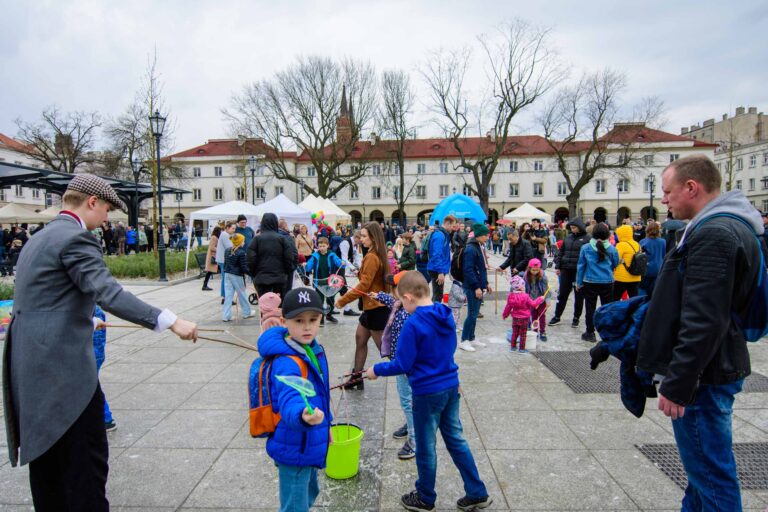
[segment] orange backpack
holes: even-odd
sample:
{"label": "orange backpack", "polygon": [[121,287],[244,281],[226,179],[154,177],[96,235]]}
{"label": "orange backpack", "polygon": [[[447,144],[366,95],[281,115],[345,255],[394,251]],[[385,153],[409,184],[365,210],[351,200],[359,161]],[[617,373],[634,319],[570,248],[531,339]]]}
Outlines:
{"label": "orange backpack", "polygon": [[[250,369],[248,390],[249,394],[249,418],[250,436],[255,437],[267,437],[274,432],[280,420],[280,414],[273,411],[270,387],[271,370],[275,359],[282,356],[270,356],[268,357],[260,357],[253,361]],[[306,379],[308,375],[308,368],[306,364],[300,357],[293,355],[286,355],[299,366],[302,378]]]}

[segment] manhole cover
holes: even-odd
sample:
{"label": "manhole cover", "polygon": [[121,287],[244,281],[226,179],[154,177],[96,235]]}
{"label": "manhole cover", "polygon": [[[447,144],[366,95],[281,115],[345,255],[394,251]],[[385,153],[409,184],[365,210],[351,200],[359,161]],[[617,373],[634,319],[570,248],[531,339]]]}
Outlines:
{"label": "manhole cover", "polygon": [[[768,443],[737,443],[733,445],[740,484],[743,489],[768,489]],[[644,444],[635,447],[677,485],[683,490],[687,485],[687,477],[680,460],[676,444]]]}
{"label": "manhole cover", "polygon": [[[594,393],[620,393],[619,370],[620,364],[618,360],[612,357],[598,366],[596,370],[591,370],[589,366],[590,358],[588,351],[541,351],[533,353],[541,362],[577,394]],[[745,380],[743,392],[768,392],[768,377],[754,372]]]}

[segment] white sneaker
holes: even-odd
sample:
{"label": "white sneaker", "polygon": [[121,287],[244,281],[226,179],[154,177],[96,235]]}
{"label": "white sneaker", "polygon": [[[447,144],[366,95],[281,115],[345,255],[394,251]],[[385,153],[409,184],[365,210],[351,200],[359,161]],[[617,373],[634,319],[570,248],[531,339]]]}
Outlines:
{"label": "white sneaker", "polygon": [[470,341],[466,340],[468,341],[463,341],[459,343],[459,348],[466,351],[471,352],[476,351],[476,350]]}
{"label": "white sneaker", "polygon": [[486,343],[476,340],[471,341],[471,343],[477,347],[486,347],[487,345]]}
{"label": "white sneaker", "polygon": [[255,316],[255,312],[252,311],[252,312],[246,315],[242,315],[244,316],[241,318],[246,319],[251,318]]}

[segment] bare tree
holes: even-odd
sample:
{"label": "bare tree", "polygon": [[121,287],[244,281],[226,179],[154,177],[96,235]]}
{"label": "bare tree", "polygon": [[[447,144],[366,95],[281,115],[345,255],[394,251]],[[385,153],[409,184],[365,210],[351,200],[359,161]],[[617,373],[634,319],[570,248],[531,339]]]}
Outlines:
{"label": "bare tree", "polygon": [[[500,157],[507,150],[511,124],[514,117],[546,93],[562,79],[564,73],[555,55],[549,48],[549,30],[534,28],[524,21],[516,20],[501,27],[495,37],[479,37],[486,74],[491,85],[475,107],[471,105],[465,81],[470,65],[471,53],[467,50],[433,53],[422,72],[427,84],[432,103],[432,111],[438,115],[438,123],[447,138],[451,140],[460,158],[459,167],[471,172],[473,179],[470,191],[478,196],[482,209],[488,211],[489,187]],[[477,135],[486,137],[471,144],[468,149],[464,142],[474,124],[478,129]]]}
{"label": "bare tree", "polygon": [[[149,142],[147,135],[148,111],[137,98],[128,106],[124,112],[117,117],[109,120],[105,126],[104,133],[110,148],[105,154],[104,160],[106,171],[111,175],[120,179],[133,180],[130,164],[135,159],[146,160],[151,158],[148,154],[147,146]],[[145,173],[151,176],[151,171],[145,167]]]}
{"label": "bare tree", "polygon": [[[376,106],[376,84],[375,73],[371,65],[349,59],[339,62],[323,57],[303,57],[270,80],[265,80],[246,85],[240,94],[233,95],[230,108],[222,110],[234,133],[244,133],[261,139],[274,150],[265,153],[265,160],[275,178],[303,184],[304,191],[323,197],[331,197],[363,176],[367,167],[366,156],[356,145],[363,127],[372,120]],[[289,151],[296,151],[310,162],[315,171],[316,186],[309,180],[304,180],[295,174],[289,163]],[[349,105],[342,101],[342,94],[349,96]],[[337,137],[337,121],[340,129]]]}
{"label": "bare tree", "polygon": [[15,120],[18,130],[18,138],[24,142],[30,149],[27,155],[34,160],[53,170],[66,173],[74,173],[77,167],[83,164],[92,163],[98,159],[92,151],[97,130],[101,125],[100,115],[96,112],[83,112],[79,111],[63,113],[57,106],[50,106],[43,110],[40,121],[33,123],[28,123],[19,118]]}
{"label": "bare tree", "polygon": [[406,202],[419,180],[417,178],[406,193],[405,174],[405,153],[407,140],[415,137],[416,130],[412,122],[412,117],[415,98],[410,83],[410,78],[405,72],[398,70],[392,70],[383,72],[381,84],[382,100],[377,118],[381,133],[386,139],[386,154],[394,160],[395,179],[398,183],[395,196],[397,202],[399,215],[399,222],[401,226],[405,224],[404,212]]}
{"label": "bare tree", "polygon": [[622,178],[629,178],[631,172],[644,165],[640,152],[642,145],[635,135],[648,124],[654,124],[662,115],[664,110],[663,103],[655,98],[646,98],[634,110],[635,119],[631,123],[615,124],[620,108],[620,97],[626,87],[626,79],[623,73],[607,68],[598,72],[583,75],[577,83],[562,88],[544,110],[540,120],[546,141],[554,153],[558,168],[564,179],[568,190],[566,197],[571,219],[577,215],[577,205],[582,191],[598,173],[612,173]]}

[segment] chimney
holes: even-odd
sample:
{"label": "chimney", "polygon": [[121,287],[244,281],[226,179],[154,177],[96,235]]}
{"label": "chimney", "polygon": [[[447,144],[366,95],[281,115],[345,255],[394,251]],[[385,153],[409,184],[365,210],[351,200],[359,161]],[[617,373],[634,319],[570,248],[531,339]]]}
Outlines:
{"label": "chimney", "polygon": [[691,125],[690,127],[690,131],[692,132],[698,129],[698,126],[696,125]]}
{"label": "chimney", "polygon": [[377,136],[376,132],[371,132],[370,136],[370,140],[371,146],[374,146],[377,142]]}
{"label": "chimney", "polygon": [[722,121],[724,121],[728,119],[728,114],[723,114],[722,117]]}
{"label": "chimney", "polygon": [[682,127],[681,130],[681,134],[683,134],[683,135],[688,133],[689,129],[688,127]]}
{"label": "chimney", "polygon": [[743,115],[745,112],[745,108],[743,107],[737,107],[736,110],[736,116]]}
{"label": "chimney", "polygon": [[748,109],[748,113],[751,114],[757,114],[757,108],[755,107],[749,107]]}

